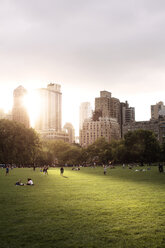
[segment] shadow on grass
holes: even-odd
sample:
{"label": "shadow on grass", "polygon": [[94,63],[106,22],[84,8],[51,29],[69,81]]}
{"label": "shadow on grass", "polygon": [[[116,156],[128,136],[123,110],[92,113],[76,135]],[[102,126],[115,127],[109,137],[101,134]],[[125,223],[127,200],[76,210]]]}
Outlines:
{"label": "shadow on grass", "polygon": [[[160,173],[158,172],[158,168],[155,166],[151,167],[151,170],[141,171],[134,171],[138,168],[136,167],[131,170],[127,169],[123,169],[123,168],[119,166],[114,169],[113,170],[108,168],[106,176],[103,173],[103,168],[99,167],[95,168],[96,169],[90,168],[82,168],[81,172],[85,174],[89,174],[94,176],[98,176],[106,178],[110,180],[113,178],[118,179],[124,181],[128,181],[151,184],[156,184],[161,186],[165,186],[165,173]],[[143,167],[143,169],[146,169],[148,167]]]}

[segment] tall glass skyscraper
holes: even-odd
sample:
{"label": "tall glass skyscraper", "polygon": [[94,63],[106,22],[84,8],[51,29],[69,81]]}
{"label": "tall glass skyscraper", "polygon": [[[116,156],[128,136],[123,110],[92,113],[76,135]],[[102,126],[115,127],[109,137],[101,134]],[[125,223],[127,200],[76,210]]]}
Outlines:
{"label": "tall glass skyscraper", "polygon": [[58,84],[53,84],[51,83],[47,85],[47,88],[42,88],[37,90],[39,97],[40,101],[39,106],[39,114],[35,127],[36,130],[43,130],[41,131],[48,130],[61,131],[62,119],[62,99],[61,86]]}
{"label": "tall glass skyscraper", "polygon": [[79,110],[79,131],[83,128],[83,124],[85,120],[91,118],[92,116],[92,108],[90,102],[84,102],[82,103],[81,104]]}

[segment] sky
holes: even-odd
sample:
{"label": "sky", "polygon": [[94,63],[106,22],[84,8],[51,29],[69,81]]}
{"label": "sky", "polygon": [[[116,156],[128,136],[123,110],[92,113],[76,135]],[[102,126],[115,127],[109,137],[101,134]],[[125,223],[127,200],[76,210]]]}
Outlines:
{"label": "sky", "polygon": [[100,90],[106,90],[112,92],[112,96],[118,98],[122,101],[128,100],[130,106],[135,107],[135,116],[136,120],[150,120],[150,105],[160,101],[165,101],[165,26],[165,0],[159,0],[66,0],[0,0],[0,107],[7,109],[12,105],[12,95],[13,91],[17,86],[22,85],[29,90],[35,88],[46,87],[48,83],[60,83],[63,96],[63,124],[66,122],[72,122],[76,129],[78,135],[79,107],[81,102],[89,101],[94,107],[94,99],[99,96]]}

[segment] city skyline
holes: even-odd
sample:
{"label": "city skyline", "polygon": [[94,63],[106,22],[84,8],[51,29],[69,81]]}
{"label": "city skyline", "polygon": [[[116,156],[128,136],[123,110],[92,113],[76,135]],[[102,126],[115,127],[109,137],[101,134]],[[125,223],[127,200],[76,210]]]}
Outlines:
{"label": "city skyline", "polygon": [[13,89],[21,85],[28,89],[44,87],[47,84],[53,82],[61,84],[63,95],[63,123],[71,121],[77,130],[79,123],[79,107],[82,102],[90,102],[94,108],[94,100],[102,89],[109,91],[122,102],[128,101],[131,106],[135,107],[136,113],[136,120],[150,120],[150,106],[160,101],[165,101],[164,93],[165,89],[165,74],[164,70],[165,66],[164,51],[165,2],[158,0],[133,1],[129,0],[123,1],[119,0],[110,2],[106,0],[100,1],[96,0],[86,1],[58,1],[54,0],[28,1],[6,1],[2,0],[0,4],[1,29],[0,34],[0,52],[1,56],[0,63],[0,107],[7,109],[11,108]]}
{"label": "city skyline", "polygon": [[[75,102],[79,102],[79,96],[77,95],[76,99],[70,99],[70,102],[67,101],[63,92],[63,88],[61,84],[62,91],[61,89],[61,91],[63,96],[62,99],[62,127],[64,126],[66,122],[68,122],[72,123],[75,129],[75,132],[76,136],[79,136],[79,110],[81,103],[86,102],[82,100],[79,105],[74,106]],[[36,117],[38,112],[38,105],[34,106],[35,98],[37,96],[34,92],[42,87],[36,88],[31,87],[27,87],[27,88],[22,85],[27,91],[29,94],[28,98],[25,100],[25,104],[28,110],[32,127],[34,127],[34,122],[36,121]],[[8,113],[13,110],[12,109],[13,105],[13,93],[14,89],[9,89],[11,90],[10,95],[8,91],[7,92],[8,97],[3,99],[3,101],[2,102],[2,98],[5,97],[5,91],[3,91],[3,87],[1,91],[2,96],[1,98],[0,105],[0,109],[2,109],[6,112],[4,113]],[[144,102],[143,105],[143,111],[144,117],[142,118],[137,118],[137,114],[136,107],[135,105],[135,120],[138,121],[146,121],[150,119],[151,117],[151,105],[153,105],[161,101],[161,99],[158,101],[154,102],[153,101],[149,107],[148,112],[146,115],[147,108]],[[84,99],[90,99],[88,102],[90,102],[92,107],[93,112],[94,110],[94,106],[95,98],[99,97],[100,92],[96,92],[98,93],[92,98],[94,99],[86,98],[85,97],[84,95]],[[122,101],[119,97],[120,102],[124,102],[128,100],[125,96],[121,99],[126,99]],[[43,89],[47,86],[43,84]],[[16,87],[16,88],[19,87],[18,83]],[[113,94],[114,97],[118,97],[116,96]],[[73,105],[74,109],[72,109]],[[71,108],[71,112],[70,109],[68,108]],[[83,100],[83,95],[82,98]]]}

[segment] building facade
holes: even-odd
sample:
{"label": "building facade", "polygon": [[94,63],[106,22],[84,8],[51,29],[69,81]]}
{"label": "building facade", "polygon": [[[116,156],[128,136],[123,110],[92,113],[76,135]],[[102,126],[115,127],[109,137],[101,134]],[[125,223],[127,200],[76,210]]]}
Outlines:
{"label": "building facade", "polygon": [[92,108],[90,102],[85,102],[81,103],[79,110],[79,129],[80,131],[83,127],[83,122],[87,119],[91,118],[92,116]]}
{"label": "building facade", "polygon": [[125,103],[121,102],[120,105],[121,121],[120,125],[121,129],[121,137],[123,137],[123,125],[124,125],[128,123],[135,122],[135,108],[131,107],[129,107],[129,105],[127,101]]}
{"label": "building facade", "polygon": [[84,121],[82,130],[80,132],[80,144],[82,147],[86,147],[96,141],[97,139],[102,138],[104,137],[107,142],[111,142],[113,139],[116,140],[120,138],[120,129],[119,124],[115,118],[111,118],[107,117],[104,118],[100,117],[98,121],[86,120]]}
{"label": "building facade", "polygon": [[69,143],[72,143],[70,144],[75,143],[75,131],[73,125],[70,123],[66,123],[63,128],[65,130],[66,130],[67,133],[69,137]]}
{"label": "building facade", "polygon": [[165,116],[165,107],[163,102],[161,101],[155,104],[156,105],[151,105],[151,119],[154,120],[158,119],[161,114],[162,116],[163,112]]}
{"label": "building facade", "polygon": [[63,140],[65,142],[69,142],[69,135],[64,131],[58,131],[58,132],[54,130],[39,130],[37,131],[41,139],[48,140]]}
{"label": "building facade", "polygon": [[129,105],[127,101],[124,103],[120,103],[120,101],[118,98],[112,97],[112,96],[111,92],[106,91],[102,91],[100,93],[100,97],[96,98],[95,99],[95,109],[93,117],[93,120],[98,120],[99,117],[103,117],[116,118],[116,119],[120,126],[120,136],[123,137],[123,125],[130,122],[135,121],[135,108],[131,107],[129,107]]}
{"label": "building facade", "polygon": [[140,129],[144,130],[148,130],[153,132],[158,141],[161,143],[165,142],[165,117],[160,117],[160,118],[156,120],[144,121],[133,122],[127,123],[123,125],[123,137],[127,132],[131,131],[140,130]]}
{"label": "building facade", "polygon": [[29,118],[26,107],[25,108],[24,101],[24,97],[25,97],[27,93],[26,89],[22,86],[20,86],[16,88],[13,93],[13,101],[12,116],[12,120],[23,124],[25,125],[25,127],[29,128],[30,124]]}
{"label": "building facade", "polygon": [[100,91],[100,97],[95,98],[95,112],[100,113],[101,116],[99,117],[109,117],[110,119],[110,105],[111,93],[107,91]]}
{"label": "building facade", "polygon": [[103,117],[116,118],[119,124],[121,122],[120,109],[120,103],[119,99],[112,97],[112,96],[111,92],[105,91],[100,91],[100,97],[96,98],[95,99],[95,113],[100,113],[100,117]]}
{"label": "building facade", "polygon": [[47,85],[47,88],[42,88],[37,90],[38,96],[39,94],[40,104],[40,109],[38,117],[38,120],[36,121],[35,128],[37,130],[42,130],[40,131],[48,130],[61,131],[62,119],[62,99],[61,86],[58,84],[52,84],[52,83]]}

